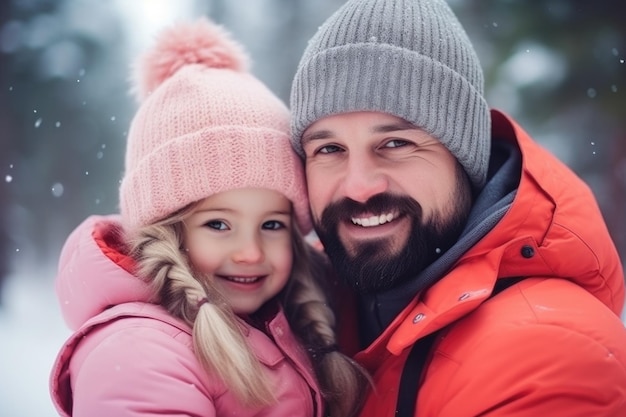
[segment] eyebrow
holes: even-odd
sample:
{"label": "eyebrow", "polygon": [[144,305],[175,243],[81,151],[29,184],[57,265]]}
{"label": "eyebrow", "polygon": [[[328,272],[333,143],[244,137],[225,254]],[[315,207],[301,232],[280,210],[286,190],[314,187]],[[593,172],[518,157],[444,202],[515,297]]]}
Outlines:
{"label": "eyebrow", "polygon": [[395,131],[412,130],[422,130],[408,121],[399,121],[401,122],[394,123],[375,126],[372,130],[371,128],[372,133],[386,133]]}
{"label": "eyebrow", "polygon": [[210,207],[208,208],[200,208],[194,211],[194,214],[199,213],[201,213],[215,211],[234,212],[234,210],[230,208],[214,208]]}
{"label": "eyebrow", "polygon": [[[396,123],[384,124],[375,126],[371,129],[371,133],[386,133],[398,131],[411,130],[421,130],[420,128],[411,123],[407,121],[401,121]],[[303,145],[307,143],[315,140],[328,139],[334,136],[333,132],[329,130],[320,130],[312,133],[303,135],[301,142]]]}
{"label": "eyebrow", "polygon": [[333,136],[330,130],[321,130],[321,131],[317,131],[313,133],[303,135],[301,142],[302,145],[315,140],[327,139],[332,137]]}

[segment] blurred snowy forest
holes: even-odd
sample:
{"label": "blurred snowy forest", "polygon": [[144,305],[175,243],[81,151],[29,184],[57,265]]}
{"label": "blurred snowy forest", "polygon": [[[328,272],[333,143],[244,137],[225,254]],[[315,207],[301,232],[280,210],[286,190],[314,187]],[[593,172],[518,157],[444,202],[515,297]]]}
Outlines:
{"label": "blurred snowy forest", "polygon": [[[56,260],[66,235],[87,215],[117,212],[117,191],[122,172],[126,132],[136,104],[128,91],[129,64],[138,51],[144,48],[158,29],[180,19],[206,15],[226,26],[247,47],[253,60],[253,72],[287,102],[292,77],[304,47],[321,22],[344,1],[340,0],[5,0],[0,3],[0,314],[11,305],[11,281],[29,283],[26,290],[43,289],[46,302],[24,295],[33,320],[51,315],[58,318],[52,287]],[[473,40],[485,70],[488,103],[516,117],[529,132],[588,182],[596,195],[622,258],[626,262],[626,62],[626,2],[603,0],[589,2],[562,0],[529,1],[515,0],[449,0]],[[23,393],[27,401],[49,401],[45,389],[48,369],[41,369],[36,393]],[[5,391],[13,374],[4,368],[14,359],[0,361],[0,392]],[[8,354],[5,341],[0,344],[0,355]],[[7,397],[3,397],[0,411],[5,410]],[[26,343],[38,343],[35,334]],[[16,411],[9,415],[34,415]]]}

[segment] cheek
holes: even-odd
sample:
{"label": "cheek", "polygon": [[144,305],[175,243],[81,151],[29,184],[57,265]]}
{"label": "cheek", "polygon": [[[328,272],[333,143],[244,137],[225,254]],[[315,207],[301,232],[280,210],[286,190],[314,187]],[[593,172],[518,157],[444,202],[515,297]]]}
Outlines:
{"label": "cheek", "polygon": [[291,241],[288,241],[283,244],[277,245],[272,251],[272,256],[273,262],[276,268],[288,274],[290,273],[292,268],[293,262],[293,254],[291,245]]}
{"label": "cheek", "polygon": [[189,262],[193,269],[205,273],[211,273],[215,271],[219,264],[219,255],[213,246],[192,237],[185,239],[185,249]]}
{"label": "cheek", "polygon": [[291,239],[291,236],[287,234],[279,239],[266,241],[263,248],[264,256],[264,261],[269,267],[270,265],[276,279],[280,279],[276,284],[284,285],[291,274],[293,262],[293,251]]}
{"label": "cheek", "polygon": [[314,169],[307,167],[306,173],[307,181],[307,187],[309,199],[309,203],[314,217],[319,218],[323,210],[331,201],[335,182],[337,179],[327,173],[325,175],[322,169]]}
{"label": "cheek", "polygon": [[207,273],[210,274],[216,271],[219,265],[218,260],[208,252],[204,253],[200,253],[197,251],[190,251],[188,257],[189,255],[189,261],[193,269],[203,273]]}
{"label": "cheek", "polygon": [[453,212],[458,208],[458,198],[461,198],[459,188],[458,168],[454,161],[446,161],[448,164],[442,164],[443,168],[438,171],[438,175],[432,179],[432,185],[430,189],[432,203],[428,204],[431,210],[443,214]]}
{"label": "cheek", "polygon": [[449,204],[455,201],[459,185],[459,181],[463,179],[458,177],[460,166],[455,163],[456,160],[452,159],[453,160],[446,160],[447,164],[442,164],[443,167],[440,171],[438,177],[439,178],[436,189],[438,193],[438,200],[443,204]]}
{"label": "cheek", "polygon": [[429,219],[433,213],[446,209],[454,200],[454,194],[456,187],[455,165],[447,162],[449,161],[442,161],[437,165],[437,169],[432,169],[432,165],[418,170],[414,169],[409,169],[402,171],[396,171],[394,177],[394,181],[399,190],[394,190],[401,194],[405,194],[419,202],[422,207],[425,219]]}

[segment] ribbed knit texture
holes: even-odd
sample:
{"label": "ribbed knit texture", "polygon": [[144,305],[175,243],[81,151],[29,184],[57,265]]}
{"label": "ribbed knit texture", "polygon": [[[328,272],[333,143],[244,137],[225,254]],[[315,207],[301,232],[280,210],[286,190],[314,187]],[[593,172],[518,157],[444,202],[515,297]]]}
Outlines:
{"label": "ribbed knit texture", "polygon": [[[216,27],[203,20],[187,29],[188,33],[182,37],[179,54],[189,61],[169,66],[176,69],[161,82],[148,81],[147,85],[155,84],[154,89],[141,104],[131,124],[128,137],[125,173],[120,189],[121,214],[126,228],[131,230],[164,218],[191,203],[223,191],[249,187],[265,188],[280,192],[293,203],[297,223],[304,234],[312,230],[302,163],[289,144],[289,112],[285,104],[262,83],[243,68],[215,67],[186,55],[186,48],[200,49],[192,43],[186,44],[189,35],[199,39],[207,29],[211,36],[218,37],[217,45],[209,45],[209,53],[217,48],[222,55],[231,45],[220,44],[223,33],[209,32]],[[164,54],[156,54],[153,63],[163,64]],[[165,36],[160,42],[171,41],[171,37]],[[144,78],[148,79],[149,65]]]}
{"label": "ribbed knit texture", "polygon": [[490,148],[490,116],[488,107],[483,95],[483,73],[477,56],[463,28],[447,4],[441,0],[350,0],[331,16],[320,28],[308,44],[294,78],[291,95],[292,121],[292,146],[302,156],[301,136],[308,126],[323,117],[346,112],[363,111],[384,112],[407,120],[440,140],[461,163],[476,188],[481,188],[485,184]]}

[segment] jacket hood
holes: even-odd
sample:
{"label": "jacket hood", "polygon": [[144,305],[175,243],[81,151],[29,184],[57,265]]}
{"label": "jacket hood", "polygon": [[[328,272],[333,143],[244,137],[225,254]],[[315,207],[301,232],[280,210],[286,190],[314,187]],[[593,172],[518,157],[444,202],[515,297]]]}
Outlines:
{"label": "jacket hood", "polygon": [[131,258],[121,252],[119,233],[121,229],[119,216],[91,216],[81,223],[68,237],[61,251],[55,285],[56,292],[64,320],[72,330],[76,330],[88,320],[108,308],[121,303],[140,301],[149,302],[151,297],[151,291],[146,283],[132,274],[133,262]]}
{"label": "jacket hood", "polygon": [[494,251],[502,255],[497,266],[497,278],[536,276],[567,279],[584,288],[619,315],[624,305],[624,275],[619,255],[613,242],[595,198],[588,185],[568,167],[534,141],[521,127],[498,111],[492,111],[494,136],[518,144],[522,157],[522,176],[513,204],[498,224],[476,245],[463,258],[470,263],[475,258]]}

